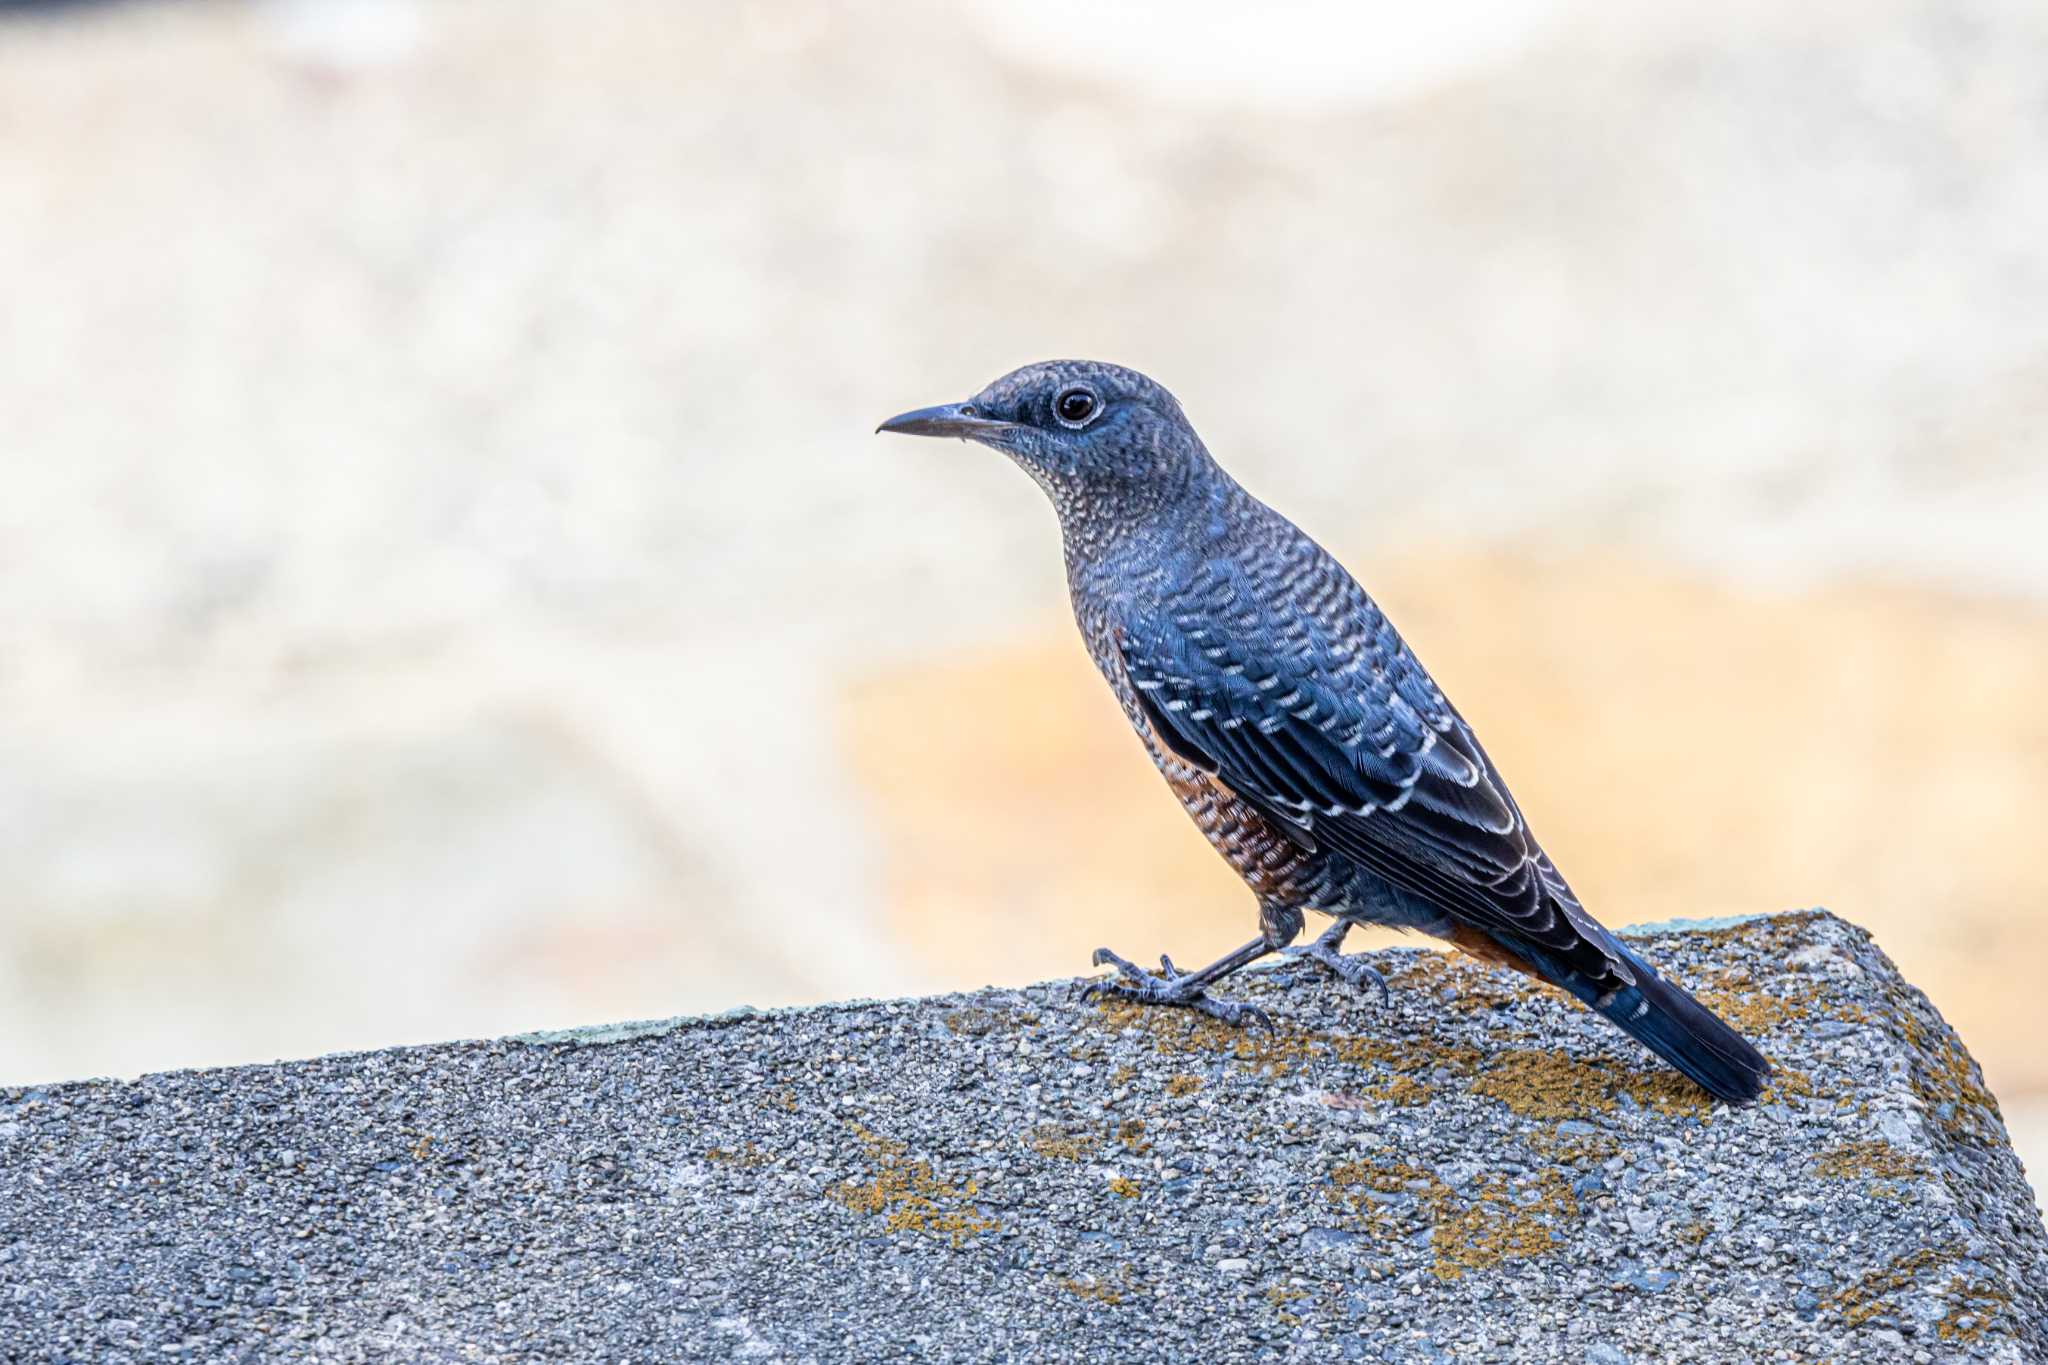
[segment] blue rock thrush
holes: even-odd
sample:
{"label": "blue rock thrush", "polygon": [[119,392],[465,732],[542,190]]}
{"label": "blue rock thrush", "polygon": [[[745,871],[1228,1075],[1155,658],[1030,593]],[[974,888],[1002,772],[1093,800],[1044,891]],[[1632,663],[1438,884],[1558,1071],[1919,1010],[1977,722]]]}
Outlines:
{"label": "blue rock thrush", "polygon": [[[1235,482],[1212,458],[1170,394],[1143,374],[1101,362],[1061,361],[1025,367],[994,382],[968,402],[907,412],[882,424],[880,431],[970,439],[1004,452],[1042,487],[1058,511],[1073,609],[1086,644],[1158,768],[1202,831],[1257,896],[1261,934],[1202,970],[1149,973],[1103,948],[1094,960],[1117,968],[1114,988],[1140,1001],[1189,1006],[1232,1024],[1260,1017],[1256,1009],[1210,995],[1212,984],[1276,950],[1300,954],[1355,985],[1386,982],[1360,958],[1338,952],[1354,922],[1417,930],[1560,987],[1611,1021],[1713,1095],[1733,1103],[1755,1099],[1771,1066],[1746,1041],[1592,918],[1539,845],[1478,739],[1369,596],[1330,553]],[[1291,948],[1310,909],[1336,917],[1331,929],[1306,946]]]}

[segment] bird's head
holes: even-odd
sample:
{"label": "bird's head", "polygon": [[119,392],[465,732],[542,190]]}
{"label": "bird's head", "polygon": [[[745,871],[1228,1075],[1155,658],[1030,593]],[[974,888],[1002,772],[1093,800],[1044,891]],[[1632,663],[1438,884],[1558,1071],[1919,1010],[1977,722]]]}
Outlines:
{"label": "bird's head", "polygon": [[877,431],[962,438],[1000,449],[1044,487],[1063,512],[1082,507],[1135,511],[1160,504],[1214,465],[1171,394],[1142,373],[1102,362],[1063,360],[1030,365],[997,379],[967,402],[914,410],[885,421]]}

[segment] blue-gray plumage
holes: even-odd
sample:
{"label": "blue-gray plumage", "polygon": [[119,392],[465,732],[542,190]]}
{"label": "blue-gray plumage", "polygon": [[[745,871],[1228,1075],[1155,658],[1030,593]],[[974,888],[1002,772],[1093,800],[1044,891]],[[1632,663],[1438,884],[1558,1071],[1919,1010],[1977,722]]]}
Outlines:
{"label": "blue-gray plumage", "polygon": [[[1208,994],[1212,983],[1271,951],[1299,952],[1357,985],[1378,975],[1337,948],[1353,922],[1419,930],[1559,986],[1618,1025],[1715,1096],[1737,1103],[1755,1098],[1771,1067],[1746,1041],[1591,918],[1543,851],[1478,740],[1370,597],[1334,558],[1285,518],[1246,492],[1212,459],[1171,395],[1140,373],[1105,363],[1062,361],[1026,367],[996,381],[969,402],[901,414],[880,430],[973,440],[1005,452],[1047,492],[1059,515],[1072,605],[1087,646],[1161,772],[1207,837],[1258,897],[1261,936],[1203,970],[1148,973],[1103,948],[1095,960],[1118,968],[1116,988],[1144,1001],[1186,1005],[1236,1023],[1258,1011]],[[1336,917],[1331,930],[1306,947],[1290,949],[1310,909]]]}

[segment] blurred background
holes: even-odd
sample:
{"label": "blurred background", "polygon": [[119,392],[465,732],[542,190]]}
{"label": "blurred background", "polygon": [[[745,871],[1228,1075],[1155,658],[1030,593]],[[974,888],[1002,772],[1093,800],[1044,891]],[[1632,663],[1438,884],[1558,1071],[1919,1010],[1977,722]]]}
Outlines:
{"label": "blurred background", "polygon": [[1161,789],[1071,632],[1051,513],[992,451],[871,436],[875,422],[1049,355],[1116,359],[1172,386],[1225,464],[1348,560],[1473,719],[1587,904],[1612,924],[1825,904],[1869,928],[1965,1035],[2038,1169],[2048,1160],[2048,932],[2048,22],[2022,0],[1349,3],[574,3],[570,0],[140,0],[0,8],[0,1080],[22,1082],[1083,972],[1094,946],[1201,961],[1247,936],[1251,903]]}

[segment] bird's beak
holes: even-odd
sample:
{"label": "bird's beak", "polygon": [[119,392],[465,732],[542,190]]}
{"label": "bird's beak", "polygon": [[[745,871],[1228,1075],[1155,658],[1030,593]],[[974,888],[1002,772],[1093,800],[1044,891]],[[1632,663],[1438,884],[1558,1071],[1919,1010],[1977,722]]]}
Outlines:
{"label": "bird's beak", "polygon": [[948,404],[910,411],[888,419],[877,428],[878,433],[885,432],[937,437],[958,437],[962,439],[975,439],[989,433],[1010,428],[1011,423],[983,416],[969,404]]}

